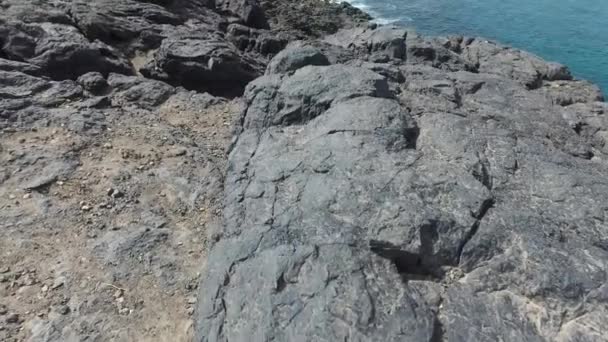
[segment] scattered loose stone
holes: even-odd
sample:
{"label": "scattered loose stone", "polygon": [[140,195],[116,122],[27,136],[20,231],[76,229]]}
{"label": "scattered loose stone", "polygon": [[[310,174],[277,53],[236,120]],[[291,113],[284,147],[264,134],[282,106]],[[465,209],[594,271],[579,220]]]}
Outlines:
{"label": "scattered loose stone", "polygon": [[55,279],[52,286],[51,285],[51,289],[55,290],[56,289],[64,285],[66,280],[66,278],[62,276],[56,278]]}
{"label": "scattered loose stone", "polygon": [[119,198],[124,197],[124,193],[117,189],[111,188],[107,190],[107,195],[112,197],[115,198]]}
{"label": "scattered loose stone", "polygon": [[59,305],[61,306],[57,307],[57,312],[63,315],[67,315],[70,311],[70,308],[66,305]]}
{"label": "scattered loose stone", "polygon": [[11,313],[6,316],[5,321],[6,323],[11,324],[18,323],[19,321],[19,315],[15,313]]}

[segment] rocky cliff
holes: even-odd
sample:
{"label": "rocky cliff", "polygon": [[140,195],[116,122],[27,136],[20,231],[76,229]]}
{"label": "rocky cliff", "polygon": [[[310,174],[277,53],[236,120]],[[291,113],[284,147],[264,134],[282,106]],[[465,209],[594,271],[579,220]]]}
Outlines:
{"label": "rocky cliff", "polygon": [[94,0],[0,0],[0,268],[0,340],[7,341],[369,341],[606,341],[608,321],[608,109],[597,86],[573,78],[566,67],[493,42],[467,37],[428,38],[398,27],[367,25],[368,16],[345,4],[282,0]]}

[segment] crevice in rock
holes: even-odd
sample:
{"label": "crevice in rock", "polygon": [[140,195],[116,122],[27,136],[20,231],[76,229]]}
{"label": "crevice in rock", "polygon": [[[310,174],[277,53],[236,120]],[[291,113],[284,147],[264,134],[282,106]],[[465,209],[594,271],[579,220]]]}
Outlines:
{"label": "crevice in rock", "polygon": [[587,124],[582,122],[578,122],[574,125],[573,129],[576,133],[577,135],[581,135],[583,129],[585,125]]}
{"label": "crevice in rock", "polygon": [[75,28],[78,32],[90,42],[93,42],[93,40],[87,36],[87,35],[84,31],[79,24],[79,20],[76,18],[72,10],[73,9],[68,9],[64,12],[71,21],[72,21],[71,26]]}
{"label": "crevice in rock", "polygon": [[3,47],[5,45],[4,40],[3,42],[0,38],[0,58],[5,59],[9,59],[5,52],[4,51],[1,47]]}
{"label": "crevice in rock", "polygon": [[487,160],[480,160],[474,167],[472,171],[472,176],[476,179],[482,184],[489,190],[492,190],[493,185],[492,178],[491,174],[490,174],[488,165]]}
{"label": "crevice in rock", "polygon": [[404,127],[403,130],[403,136],[405,137],[406,141],[406,146],[404,146],[408,149],[416,149],[417,147],[417,141],[419,137],[420,133],[420,131],[419,127],[415,126],[413,127]]}
{"label": "crevice in rock", "polygon": [[474,236],[477,232],[479,228],[481,222],[491,208],[494,206],[495,202],[494,198],[487,198],[482,204],[477,215],[473,214],[476,219],[471,228],[465,237],[462,241],[459,247],[457,255],[458,256],[456,265],[460,265],[462,254],[466,245]]}
{"label": "crevice in rock", "polygon": [[471,95],[475,94],[482,89],[485,84],[486,83],[482,81],[482,82],[475,83],[467,92],[467,94]]}
{"label": "crevice in rock", "polygon": [[287,284],[287,283],[284,278],[284,274],[282,273],[277,280],[276,283],[275,289],[277,293],[279,293],[283,291],[286,288]]}
{"label": "crevice in rock", "polygon": [[425,256],[420,253],[414,253],[403,250],[398,247],[383,241],[371,240],[369,244],[371,251],[382,257],[391,260],[395,266],[397,271],[405,282],[412,280],[421,280],[438,281],[441,277],[443,273],[440,266],[433,263],[429,263],[424,260]]}
{"label": "crevice in rock", "polygon": [[437,314],[434,319],[433,326],[433,332],[429,342],[444,342],[445,340],[444,333],[445,335],[444,327]]}
{"label": "crevice in rock", "polygon": [[458,109],[462,107],[463,105],[463,98],[461,93],[459,89],[455,87],[454,92],[454,102],[456,106],[456,109]]}

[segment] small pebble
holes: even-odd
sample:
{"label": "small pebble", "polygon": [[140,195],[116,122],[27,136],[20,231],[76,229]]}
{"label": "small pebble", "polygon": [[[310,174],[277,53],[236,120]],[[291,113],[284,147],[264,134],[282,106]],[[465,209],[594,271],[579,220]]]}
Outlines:
{"label": "small pebble", "polygon": [[57,312],[63,315],[65,315],[69,313],[70,312],[70,308],[66,305],[62,305],[57,308]]}
{"label": "small pebble", "polygon": [[114,198],[120,198],[124,196],[124,194],[122,191],[115,189],[111,188],[107,190],[108,197],[109,196],[110,196]]}
{"label": "small pebble", "polygon": [[54,281],[53,285],[51,287],[53,290],[58,288],[64,285],[65,281],[65,277],[59,276],[61,277],[56,278]]}
{"label": "small pebble", "polygon": [[0,272],[1,274],[6,273],[8,273],[10,270],[11,269],[7,266],[0,266]]}
{"label": "small pebble", "polygon": [[29,193],[27,193],[23,195],[23,199],[27,199],[31,198],[31,194]]}
{"label": "small pebble", "polygon": [[14,323],[18,323],[19,322],[19,318],[18,314],[14,313],[12,313],[6,316],[5,322],[10,324]]}
{"label": "small pebble", "polygon": [[87,205],[83,205],[81,208],[82,211],[88,211],[92,209],[91,206]]}

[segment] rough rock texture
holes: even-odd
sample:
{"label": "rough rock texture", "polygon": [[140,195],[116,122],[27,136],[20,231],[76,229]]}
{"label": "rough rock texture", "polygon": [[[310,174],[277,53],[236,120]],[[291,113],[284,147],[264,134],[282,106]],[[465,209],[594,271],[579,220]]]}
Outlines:
{"label": "rough rock texture", "polygon": [[267,14],[271,25],[290,32],[300,38],[321,37],[325,35],[334,33],[340,29],[346,27],[352,27],[370,20],[370,16],[346,2],[319,0],[302,0],[298,1],[288,0],[260,0],[262,7]]}
{"label": "rough rock texture", "polygon": [[[236,47],[227,36],[227,15],[201,5],[201,1],[40,1],[0,1],[0,341],[62,342],[67,341],[191,341],[196,290],[210,235],[221,214],[221,198],[227,147],[230,141],[230,123],[241,107],[237,102],[182,88],[190,85],[178,74],[190,61],[179,60],[166,70],[172,85],[137,74],[163,46],[192,35],[212,47],[209,31],[232,59],[222,59],[219,67],[239,66],[238,61],[253,60],[261,76],[268,56]],[[212,77],[224,77],[242,87],[246,82],[240,75],[227,77],[214,67]],[[202,48],[196,58],[216,58],[215,51]],[[209,64],[192,65],[194,72],[205,73]],[[270,30],[257,30],[258,36],[272,36]],[[206,88],[201,79],[192,88]],[[210,87],[218,93],[222,88]]]}
{"label": "rough rock texture", "polygon": [[347,5],[315,0],[52,0],[0,0],[0,341],[8,341],[320,341],[607,341],[608,201],[608,108],[598,87],[573,77],[566,67],[493,42],[467,37],[427,38],[397,27],[366,24],[367,16]]}
{"label": "rough rock texture", "polygon": [[[223,229],[208,258],[200,292],[196,341],[606,341],[607,308],[606,299],[608,198],[605,106],[597,89],[572,78],[567,68],[493,43],[464,38],[428,39],[391,27],[369,27],[339,32],[324,42],[339,45],[324,58],[321,48],[290,46],[271,61],[266,75],[248,84],[244,97],[246,104],[230,151],[225,187]],[[341,50],[351,50],[351,60],[326,65]]]}

